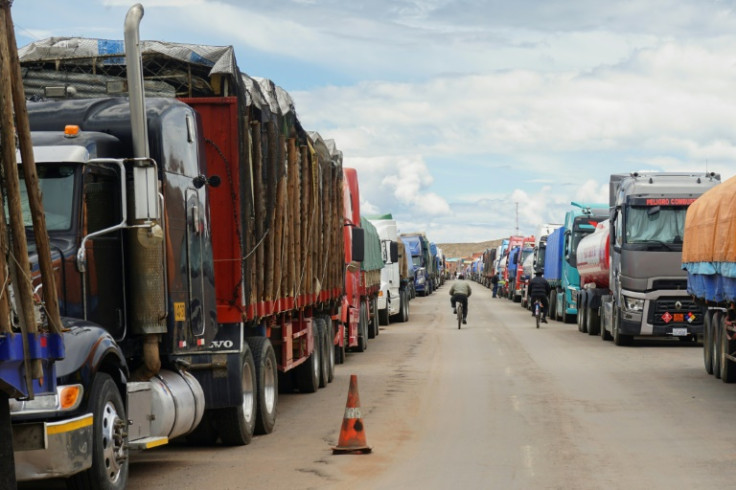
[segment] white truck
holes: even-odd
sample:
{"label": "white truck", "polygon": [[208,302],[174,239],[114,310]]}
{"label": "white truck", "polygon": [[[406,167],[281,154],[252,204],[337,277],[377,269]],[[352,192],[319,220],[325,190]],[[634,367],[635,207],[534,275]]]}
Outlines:
{"label": "white truck", "polygon": [[378,232],[381,243],[381,248],[384,261],[384,266],[381,272],[381,284],[378,299],[378,312],[379,324],[388,326],[390,319],[402,322],[408,321],[408,307],[409,295],[407,290],[401,286],[401,277],[398,253],[398,232],[397,223],[390,213],[373,217],[369,217],[369,221],[373,224]]}

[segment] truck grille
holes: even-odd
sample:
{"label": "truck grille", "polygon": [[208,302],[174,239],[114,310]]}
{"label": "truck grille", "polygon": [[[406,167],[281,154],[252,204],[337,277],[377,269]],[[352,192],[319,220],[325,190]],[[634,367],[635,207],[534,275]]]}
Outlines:
{"label": "truck grille", "polygon": [[660,279],[653,281],[653,290],[687,290],[687,279]]}
{"label": "truck grille", "polygon": [[[704,320],[704,315],[702,307],[695,303],[694,300],[688,297],[663,297],[653,302],[649,314],[648,321],[654,325],[669,325],[673,324],[702,325]],[[688,321],[689,317],[692,320]]]}

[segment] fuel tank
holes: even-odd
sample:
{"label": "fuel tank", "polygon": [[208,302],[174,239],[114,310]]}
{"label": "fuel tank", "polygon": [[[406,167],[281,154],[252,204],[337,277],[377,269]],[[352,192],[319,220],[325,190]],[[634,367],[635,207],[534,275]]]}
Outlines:
{"label": "fuel tank", "polygon": [[577,268],[580,275],[580,282],[581,286],[593,283],[598,288],[605,288],[609,287],[610,257],[609,253],[610,235],[610,220],[605,220],[597,224],[595,231],[581,240],[577,249]]}

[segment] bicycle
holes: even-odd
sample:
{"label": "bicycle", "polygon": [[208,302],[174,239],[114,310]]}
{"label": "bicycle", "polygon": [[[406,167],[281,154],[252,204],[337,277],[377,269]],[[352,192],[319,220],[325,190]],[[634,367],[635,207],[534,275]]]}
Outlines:
{"label": "bicycle", "polygon": [[541,302],[539,299],[535,299],[533,307],[534,315],[536,323],[536,328],[540,328],[540,322],[541,318],[542,306]]}
{"label": "bicycle", "polygon": [[461,329],[461,325],[463,320],[463,305],[462,303],[458,301],[456,307],[457,315],[458,329]]}

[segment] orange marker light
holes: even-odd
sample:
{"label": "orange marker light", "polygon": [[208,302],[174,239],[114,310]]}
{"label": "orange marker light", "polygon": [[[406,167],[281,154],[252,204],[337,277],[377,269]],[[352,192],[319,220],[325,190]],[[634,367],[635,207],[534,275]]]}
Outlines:
{"label": "orange marker light", "polygon": [[75,408],[81,398],[81,385],[70,385],[61,387],[59,395],[59,400],[61,410],[66,410]]}
{"label": "orange marker light", "polygon": [[78,125],[66,125],[64,129],[64,133],[66,137],[73,137],[78,136],[80,129]]}

